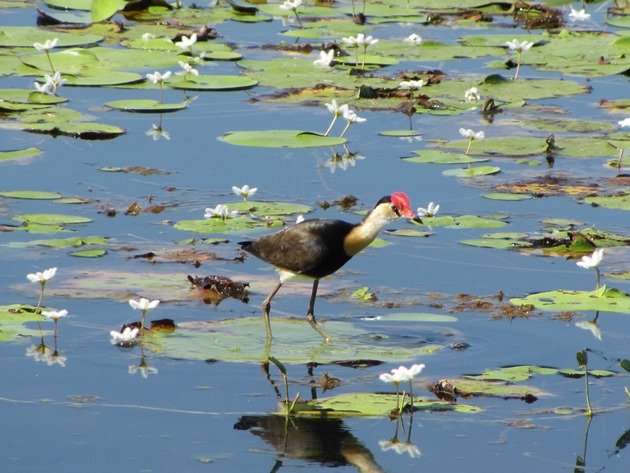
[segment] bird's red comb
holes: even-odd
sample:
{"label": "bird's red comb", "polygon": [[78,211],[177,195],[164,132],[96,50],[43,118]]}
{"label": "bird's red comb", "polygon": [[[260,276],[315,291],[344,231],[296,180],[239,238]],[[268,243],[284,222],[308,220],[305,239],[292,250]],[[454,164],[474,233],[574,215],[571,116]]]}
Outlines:
{"label": "bird's red comb", "polygon": [[415,213],[411,209],[411,204],[409,199],[407,195],[403,192],[394,192],[390,197],[392,203],[398,207],[401,216],[407,218],[412,219],[416,217]]}

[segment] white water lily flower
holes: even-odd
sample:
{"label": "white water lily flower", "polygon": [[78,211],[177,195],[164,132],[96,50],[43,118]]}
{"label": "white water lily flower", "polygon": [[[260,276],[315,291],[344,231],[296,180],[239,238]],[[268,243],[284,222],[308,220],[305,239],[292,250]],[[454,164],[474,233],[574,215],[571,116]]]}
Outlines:
{"label": "white water lily flower", "polygon": [[509,41],[504,44],[512,51],[514,51],[520,53],[527,51],[535,44],[532,42],[524,41],[520,42],[516,39],[511,40],[513,41]]}
{"label": "white water lily flower", "polygon": [[286,0],[283,4],[279,5],[280,9],[285,11],[294,10],[298,8],[302,3],[302,0]]}
{"label": "white water lily flower", "polygon": [[172,74],[171,71],[168,71],[163,74],[162,74],[158,71],[153,72],[155,73],[150,73],[146,74],[146,78],[150,80],[153,84],[163,83],[170,78],[171,74]]}
{"label": "white water lily flower", "polygon": [[171,137],[169,133],[160,126],[153,124],[152,123],[152,128],[146,131],[145,134],[152,137],[154,141],[157,141],[161,137],[169,141]]}
{"label": "white water lily flower", "polygon": [[626,127],[630,127],[630,117],[628,118],[626,118],[620,121],[618,121],[618,125],[623,128]]}
{"label": "white water lily flower", "polygon": [[190,74],[195,76],[199,76],[199,71],[191,66],[189,63],[183,62],[180,61],[179,64],[182,69],[182,71],[176,73],[176,75],[183,75]]}
{"label": "white water lily flower", "polygon": [[329,103],[324,104],[330,112],[334,115],[337,116],[341,116],[349,110],[349,108],[348,104],[344,104],[340,106],[338,105],[336,99],[331,99],[333,100]]}
{"label": "white water lily flower", "polygon": [[126,327],[122,332],[116,331],[111,331],[110,334],[111,339],[111,343],[115,345],[122,344],[128,344],[136,339],[139,333],[139,329],[136,327],[132,328],[130,327]]}
{"label": "white water lily flower", "polygon": [[392,373],[383,373],[379,375],[379,379],[383,382],[388,383],[392,383],[397,385],[401,382],[403,381],[402,376],[402,374],[392,369]]}
{"label": "white water lily flower", "polygon": [[574,9],[572,5],[571,4],[570,9],[571,10],[568,16],[570,21],[574,22],[579,21],[585,21],[590,19],[591,15],[588,13],[586,13],[585,9],[578,10]]}
{"label": "white water lily flower", "polygon": [[594,337],[601,341],[602,337],[601,331],[595,320],[586,320],[580,321],[575,323],[575,326],[581,329],[590,331]]}
{"label": "white water lily flower", "polygon": [[240,188],[236,186],[232,186],[232,191],[237,195],[244,198],[244,200],[246,200],[257,192],[258,188],[249,188],[251,187],[247,184]]}
{"label": "white water lily flower", "polygon": [[156,39],[157,36],[151,33],[147,33],[149,32],[142,34],[142,39],[146,41],[147,40]]}
{"label": "white water lily flower", "polygon": [[400,379],[400,381],[410,381],[417,375],[425,368],[425,364],[415,364],[408,368],[404,366],[400,366],[392,370],[392,374],[395,379]]}
{"label": "white water lily flower", "polygon": [[425,82],[422,80],[411,80],[409,81],[401,81],[399,85],[400,89],[413,90],[418,90],[424,86]]}
{"label": "white water lily flower", "polygon": [[193,45],[197,42],[197,35],[198,34],[194,33],[189,37],[185,36],[182,36],[180,41],[174,44],[185,52],[190,50]]}
{"label": "white water lily flower", "polygon": [[44,284],[54,277],[57,271],[57,267],[53,267],[46,270],[42,272],[31,273],[26,276],[28,280],[34,283],[38,282],[43,285]]}
{"label": "white water lily flower", "polygon": [[403,39],[403,42],[410,43],[416,45],[420,45],[422,42],[422,37],[417,34],[413,33]]}
{"label": "white water lily flower", "polygon": [[477,87],[473,87],[465,91],[464,98],[466,102],[475,102],[480,100],[481,98],[479,93]]}
{"label": "white water lily flower", "polygon": [[417,210],[417,214],[420,216],[433,217],[438,213],[440,206],[439,204],[434,204],[434,202],[430,202],[426,208],[419,207]]}
{"label": "white water lily flower", "polygon": [[357,35],[357,43],[362,45],[365,47],[378,43],[379,39],[373,38],[373,37],[369,35],[365,35],[361,33]]}
{"label": "white water lily flower", "polygon": [[314,65],[320,67],[329,67],[334,62],[335,54],[335,49],[331,49],[327,51],[320,51],[320,57],[313,62]]}
{"label": "white water lily flower", "polygon": [[58,38],[55,38],[50,40],[46,40],[43,44],[41,43],[34,43],[34,48],[39,51],[45,51],[47,52],[55,48],[58,42]]}
{"label": "white water lily flower", "polygon": [[590,256],[583,256],[580,261],[576,262],[577,265],[585,269],[597,268],[601,262],[603,258],[603,248],[595,250]]}
{"label": "white water lily flower", "polygon": [[303,222],[305,219],[303,215],[301,214],[300,214],[296,217],[296,221],[295,223],[297,224]]}
{"label": "white water lily flower", "polygon": [[144,312],[153,309],[159,305],[160,301],[156,300],[151,301],[145,298],[142,298],[138,301],[131,299],[128,301],[130,306],[135,310],[140,310]]}
{"label": "white water lily flower", "polygon": [[461,128],[459,130],[460,135],[466,138],[473,140],[477,139],[480,140],[485,138],[485,134],[484,131],[475,132],[471,129],[467,129]]}
{"label": "white water lily flower", "polygon": [[55,95],[55,88],[53,83],[48,81],[44,82],[46,83],[41,84],[37,82],[34,82],[34,86],[37,91],[44,94],[51,95]]}
{"label": "white water lily flower", "polygon": [[220,218],[224,219],[227,218],[234,218],[238,215],[238,211],[230,211],[226,205],[220,204],[213,209],[211,208],[206,208],[205,211],[204,218],[208,219],[211,218]]}
{"label": "white water lily flower", "polygon": [[408,442],[402,442],[395,438],[390,440],[380,440],[379,445],[382,451],[386,452],[390,450],[394,450],[397,454],[401,455],[406,453],[412,458],[416,458],[421,456],[421,452],[419,448],[415,445]]}
{"label": "white water lily flower", "polygon": [[368,119],[360,117],[353,111],[348,108],[343,111],[343,118],[349,123],[361,123],[366,121]]}
{"label": "white water lily flower", "polygon": [[65,317],[68,315],[68,311],[64,309],[65,310],[55,311],[42,311],[42,315],[49,319],[55,320],[56,321],[63,317]]}
{"label": "white water lily flower", "polygon": [[342,41],[343,44],[349,47],[356,47],[358,46],[357,39],[356,37],[350,36],[348,37],[342,37],[341,41]]}

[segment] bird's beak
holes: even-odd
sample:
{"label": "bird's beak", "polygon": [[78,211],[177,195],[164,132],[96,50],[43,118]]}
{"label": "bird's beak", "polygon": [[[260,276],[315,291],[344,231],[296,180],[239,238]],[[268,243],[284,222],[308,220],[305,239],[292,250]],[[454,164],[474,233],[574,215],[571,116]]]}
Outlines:
{"label": "bird's beak", "polygon": [[407,219],[422,223],[422,221],[417,216],[414,212],[407,208],[402,210],[400,213],[401,216]]}
{"label": "bird's beak", "polygon": [[416,223],[421,224],[423,224],[423,222],[421,218],[416,215],[414,215],[414,216],[411,220]]}

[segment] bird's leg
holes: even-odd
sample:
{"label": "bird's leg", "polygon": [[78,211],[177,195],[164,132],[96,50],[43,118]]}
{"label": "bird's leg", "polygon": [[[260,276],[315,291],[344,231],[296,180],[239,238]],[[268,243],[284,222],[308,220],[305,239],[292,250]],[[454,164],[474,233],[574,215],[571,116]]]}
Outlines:
{"label": "bird's leg", "polygon": [[273,290],[262,303],[262,308],[263,318],[265,325],[267,339],[273,339],[271,328],[269,313],[271,306],[271,301],[283,284],[281,280]]}
{"label": "bird's leg", "polygon": [[327,343],[333,340],[320,326],[315,319],[314,310],[315,301],[318,287],[319,279],[315,279],[313,283],[312,293],[307,314],[307,319],[312,328],[313,328],[324,338]]}

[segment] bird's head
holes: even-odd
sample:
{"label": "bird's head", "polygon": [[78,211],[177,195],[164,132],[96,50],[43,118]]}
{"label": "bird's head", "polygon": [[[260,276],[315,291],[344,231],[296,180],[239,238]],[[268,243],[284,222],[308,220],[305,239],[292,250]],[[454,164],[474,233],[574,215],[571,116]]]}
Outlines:
{"label": "bird's head", "polygon": [[396,218],[401,217],[418,221],[420,220],[411,209],[411,204],[407,195],[402,192],[395,192],[389,196],[385,196],[378,201],[375,208],[383,208],[383,212],[392,220]]}

